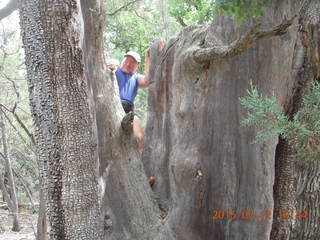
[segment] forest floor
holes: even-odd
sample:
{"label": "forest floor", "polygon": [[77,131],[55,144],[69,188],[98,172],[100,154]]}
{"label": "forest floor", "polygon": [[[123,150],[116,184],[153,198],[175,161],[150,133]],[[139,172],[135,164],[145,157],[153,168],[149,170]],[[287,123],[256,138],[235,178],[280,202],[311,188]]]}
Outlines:
{"label": "forest floor", "polygon": [[19,221],[21,229],[21,231],[19,232],[15,232],[11,231],[12,225],[12,217],[9,212],[9,211],[1,209],[0,210],[0,239],[3,240],[35,240],[35,237],[34,230],[36,230],[37,224],[37,214],[30,214],[30,212],[22,212],[19,216]]}

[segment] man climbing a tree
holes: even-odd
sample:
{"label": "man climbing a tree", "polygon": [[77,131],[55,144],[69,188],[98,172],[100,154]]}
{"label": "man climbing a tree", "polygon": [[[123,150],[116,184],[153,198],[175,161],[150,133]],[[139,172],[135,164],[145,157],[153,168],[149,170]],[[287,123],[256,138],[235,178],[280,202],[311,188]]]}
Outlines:
{"label": "man climbing a tree", "polygon": [[[138,88],[147,88],[149,85],[149,79],[147,75],[142,75],[136,72],[140,66],[141,60],[140,55],[136,52],[130,51],[125,54],[120,66],[116,69],[115,74],[117,79],[119,90],[121,102],[124,110],[127,115],[130,111],[134,113],[133,125],[133,132],[135,137],[138,144],[139,152],[142,157],[144,145],[143,141],[144,133],[141,122],[137,115],[134,111],[134,100],[136,96]],[[115,70],[116,64],[111,62],[107,64],[111,70]],[[146,53],[146,67],[149,63],[149,48]]]}

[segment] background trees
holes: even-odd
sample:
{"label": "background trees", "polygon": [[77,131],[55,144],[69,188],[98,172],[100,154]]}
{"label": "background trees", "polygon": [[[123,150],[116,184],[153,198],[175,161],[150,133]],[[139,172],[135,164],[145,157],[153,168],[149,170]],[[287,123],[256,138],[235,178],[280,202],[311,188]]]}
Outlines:
{"label": "background trees", "polygon": [[30,131],[32,124],[28,100],[27,87],[24,71],[23,56],[19,31],[18,24],[11,24],[17,17],[17,13],[1,22],[0,55],[0,86],[1,90],[0,99],[0,108],[2,129],[0,162],[3,167],[1,171],[2,193],[8,193],[3,195],[11,211],[15,212],[14,218],[16,223],[13,227],[14,232],[20,229],[18,225],[18,201],[23,208],[27,205],[29,209],[35,210],[35,205],[37,202],[38,177],[37,164],[34,152],[34,148],[33,137]]}

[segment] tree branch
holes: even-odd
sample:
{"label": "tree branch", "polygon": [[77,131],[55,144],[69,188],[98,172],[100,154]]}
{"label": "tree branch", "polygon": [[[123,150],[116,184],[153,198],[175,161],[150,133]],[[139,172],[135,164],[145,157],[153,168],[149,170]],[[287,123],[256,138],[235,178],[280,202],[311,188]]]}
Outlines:
{"label": "tree branch", "polygon": [[149,23],[152,24],[152,23],[142,16],[135,10],[133,10],[136,16]]}
{"label": "tree branch", "polygon": [[8,16],[14,11],[18,9],[18,0],[11,0],[4,8],[0,9],[0,21]]}
{"label": "tree branch", "polygon": [[178,16],[177,19],[179,23],[182,27],[184,27],[188,26],[180,16]]}
{"label": "tree branch", "polygon": [[[33,145],[35,145],[35,142],[33,134],[31,133],[21,119],[17,114],[15,111],[15,106],[13,110],[8,109],[7,107],[2,104],[0,104],[0,111],[2,111],[6,118],[9,122],[12,127],[16,130],[22,140],[28,145],[26,141],[24,139],[21,134],[17,129],[12,122],[8,117],[5,112],[1,109],[1,107],[5,109],[7,111],[13,114],[14,117],[20,126],[25,132],[30,139]],[[16,107],[16,104],[15,105]]]}
{"label": "tree branch", "polygon": [[260,39],[276,36],[282,35],[286,33],[287,28],[292,24],[296,16],[291,19],[286,21],[270,30],[264,31],[260,31],[261,23],[257,24],[244,35],[240,39],[236,40],[229,45],[221,46],[216,46],[209,48],[203,48],[197,49],[193,51],[193,57],[196,62],[200,63],[204,63],[208,61],[214,60],[218,58],[224,58],[233,57],[238,55],[250,48],[254,43]]}
{"label": "tree branch", "polygon": [[123,9],[129,7],[129,6],[134,4],[139,1],[142,1],[140,0],[134,0],[132,1],[131,1],[124,5],[119,8],[113,12],[111,13],[107,13],[107,16],[113,16],[115,15]]}
{"label": "tree branch", "polygon": [[[12,170],[14,174],[19,180],[20,182],[23,186],[25,190],[26,194],[28,197],[31,205],[34,211],[36,212],[35,204],[34,203],[32,198],[31,189],[29,187],[30,183],[26,180],[24,178],[15,168],[12,168]],[[1,161],[4,165],[5,164],[4,161],[5,157],[4,156],[0,151],[0,155],[2,156],[3,160]]]}

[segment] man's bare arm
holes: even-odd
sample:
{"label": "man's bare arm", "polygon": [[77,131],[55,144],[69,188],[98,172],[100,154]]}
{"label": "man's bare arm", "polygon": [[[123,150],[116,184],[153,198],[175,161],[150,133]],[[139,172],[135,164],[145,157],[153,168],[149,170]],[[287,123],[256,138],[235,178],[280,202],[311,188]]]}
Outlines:
{"label": "man's bare arm", "polygon": [[150,51],[149,47],[146,51],[145,57],[146,61],[145,75],[143,76],[142,74],[138,79],[138,88],[145,88],[149,87],[149,78],[148,74],[149,70],[150,56]]}

